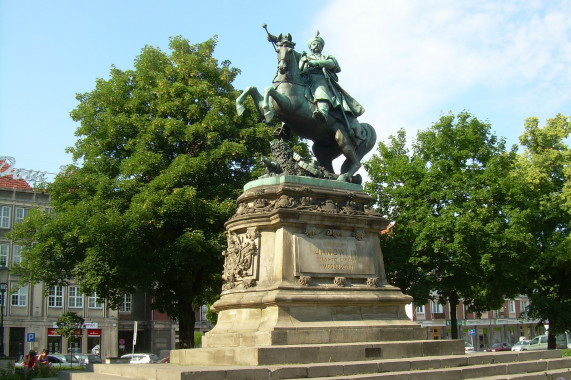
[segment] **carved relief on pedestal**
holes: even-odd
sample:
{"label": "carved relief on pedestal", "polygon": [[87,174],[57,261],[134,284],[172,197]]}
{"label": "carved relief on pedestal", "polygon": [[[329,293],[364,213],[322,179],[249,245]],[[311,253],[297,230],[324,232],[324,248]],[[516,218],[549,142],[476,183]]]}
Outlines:
{"label": "carved relief on pedestal", "polygon": [[318,210],[322,212],[334,214],[334,213],[338,213],[338,209],[336,204],[333,200],[327,199],[324,204],[318,207]]}
{"label": "carved relief on pedestal", "polygon": [[371,208],[372,198],[365,193],[350,191],[336,191],[306,186],[290,186],[283,184],[278,186],[263,188],[256,188],[245,192],[237,201],[237,209],[234,218],[251,214],[266,213],[285,209],[289,210],[350,216],[381,216]]}
{"label": "carved relief on pedestal", "polygon": [[379,282],[380,281],[378,277],[375,277],[371,278],[367,278],[367,285],[370,287],[377,287]]}
{"label": "carved relief on pedestal", "polygon": [[337,286],[342,287],[346,286],[347,280],[347,278],[345,277],[335,277],[333,283]]}
{"label": "carved relief on pedestal", "polygon": [[338,237],[342,236],[342,232],[340,230],[332,229],[327,229],[326,231],[326,235],[334,238],[338,238]]}
{"label": "carved relief on pedestal", "polygon": [[299,284],[305,286],[309,286],[310,283],[312,278],[309,276],[303,276],[303,275],[299,277]]}
{"label": "carved relief on pedestal", "polygon": [[311,238],[318,234],[318,232],[315,226],[310,225],[306,225],[305,232],[305,234],[306,236]]}
{"label": "carved relief on pedestal", "polygon": [[365,235],[365,231],[362,229],[355,229],[352,234],[352,236],[356,239],[360,241],[364,239]]}
{"label": "carved relief on pedestal", "polygon": [[257,286],[256,285],[256,279],[252,278],[247,278],[242,281],[243,286],[245,289],[249,288]]}
{"label": "carved relief on pedestal", "polygon": [[228,290],[236,287],[241,280],[245,289],[256,285],[255,261],[259,253],[259,233],[255,227],[247,230],[245,234],[240,234],[230,231],[228,233],[228,249],[223,252],[225,259],[224,268],[222,277],[224,281],[223,289]]}

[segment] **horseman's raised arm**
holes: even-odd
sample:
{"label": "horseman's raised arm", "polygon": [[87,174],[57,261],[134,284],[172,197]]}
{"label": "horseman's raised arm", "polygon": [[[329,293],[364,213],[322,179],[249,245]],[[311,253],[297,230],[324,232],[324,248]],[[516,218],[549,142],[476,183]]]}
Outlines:
{"label": "horseman's raised arm", "polygon": [[269,40],[274,46],[275,48],[275,42],[276,44],[279,40],[280,39],[276,36],[270,33],[267,28],[267,24],[264,23],[262,26],[266,31],[267,35],[268,42]]}
{"label": "horseman's raised arm", "polygon": [[268,40],[269,41],[273,43],[277,43],[279,40],[280,39],[276,36],[268,32],[267,38]]}

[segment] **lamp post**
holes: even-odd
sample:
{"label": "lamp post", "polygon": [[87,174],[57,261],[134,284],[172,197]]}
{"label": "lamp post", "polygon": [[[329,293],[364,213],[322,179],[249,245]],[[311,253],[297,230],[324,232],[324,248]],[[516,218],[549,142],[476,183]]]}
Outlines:
{"label": "lamp post", "polygon": [[7,266],[2,266],[0,269],[0,292],[1,296],[0,309],[0,357],[4,356],[4,311],[5,297],[8,286],[8,275],[9,271]]}

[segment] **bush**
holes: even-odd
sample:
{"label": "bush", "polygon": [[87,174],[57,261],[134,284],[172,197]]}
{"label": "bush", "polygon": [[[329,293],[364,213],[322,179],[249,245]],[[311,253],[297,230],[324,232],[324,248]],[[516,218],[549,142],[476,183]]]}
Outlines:
{"label": "bush", "polygon": [[201,347],[201,343],[202,337],[204,334],[201,332],[195,332],[194,335],[194,347],[196,348]]}
{"label": "bush", "polygon": [[5,380],[25,380],[33,378],[49,378],[58,377],[57,373],[60,371],[81,370],[85,370],[85,366],[73,366],[73,368],[69,366],[64,366],[58,367],[48,366],[42,365],[37,367],[32,371],[27,372],[22,368],[16,368],[14,374],[5,375],[0,377],[0,379]]}

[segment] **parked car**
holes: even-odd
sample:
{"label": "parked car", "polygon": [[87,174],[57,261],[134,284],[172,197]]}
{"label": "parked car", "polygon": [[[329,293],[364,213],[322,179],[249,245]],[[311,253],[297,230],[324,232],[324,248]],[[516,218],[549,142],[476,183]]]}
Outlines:
{"label": "parked car", "polygon": [[170,356],[168,356],[162,359],[160,359],[160,363],[170,363]]}
{"label": "parked car", "polygon": [[474,353],[475,351],[475,350],[472,344],[468,342],[465,342],[465,352],[466,354],[470,353]]}
{"label": "parked car", "polygon": [[50,354],[52,355],[48,355],[48,359],[49,363],[53,364],[68,365],[66,366],[84,365],[84,363],[82,362],[73,355],[71,354]]}
{"label": "parked car", "polygon": [[485,349],[486,352],[491,352],[506,351],[510,351],[512,346],[510,344],[506,343],[495,343],[497,344],[493,344],[492,347]]}
{"label": "parked car", "polygon": [[[85,365],[70,354],[49,354],[48,359],[49,364],[55,367],[81,366]],[[19,368],[23,367],[23,358],[21,360],[15,363],[15,367]]]}
{"label": "parked car", "polygon": [[530,344],[530,340],[521,340],[512,346],[511,351],[520,351],[524,350],[524,347],[529,345]]}
{"label": "parked car", "polygon": [[101,357],[99,355],[93,354],[74,354],[74,355],[78,360],[84,364],[102,363]]}
{"label": "parked car", "polygon": [[123,358],[130,358],[130,363],[133,364],[142,364],[157,363],[159,360],[158,356],[154,354],[150,353],[136,353],[134,354],[127,354],[120,357]]}
{"label": "parked car", "polygon": [[[529,345],[525,346],[522,350],[539,350],[548,348],[548,335],[539,335],[532,339]],[[566,334],[561,334],[556,337],[556,348],[563,349],[568,348],[569,344]]]}
{"label": "parked car", "polygon": [[528,350],[536,350],[547,349],[548,342],[548,338],[547,335],[540,335],[538,336],[537,336],[531,340],[529,345],[528,345],[522,349],[523,351]]}

